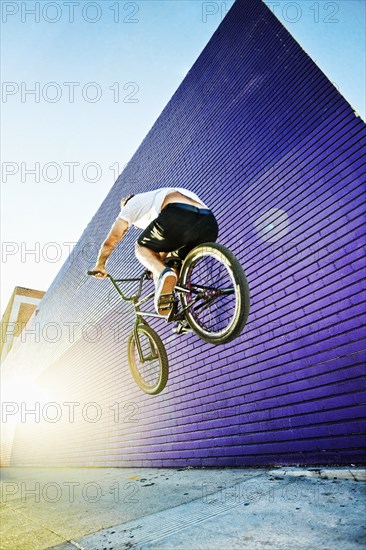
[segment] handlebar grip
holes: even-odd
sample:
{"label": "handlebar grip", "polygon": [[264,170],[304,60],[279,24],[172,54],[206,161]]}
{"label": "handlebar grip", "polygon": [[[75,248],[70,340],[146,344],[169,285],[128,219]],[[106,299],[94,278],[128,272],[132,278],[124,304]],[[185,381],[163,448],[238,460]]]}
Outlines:
{"label": "handlebar grip", "polygon": [[101,272],[99,271],[87,271],[87,275],[95,275],[97,274]]}

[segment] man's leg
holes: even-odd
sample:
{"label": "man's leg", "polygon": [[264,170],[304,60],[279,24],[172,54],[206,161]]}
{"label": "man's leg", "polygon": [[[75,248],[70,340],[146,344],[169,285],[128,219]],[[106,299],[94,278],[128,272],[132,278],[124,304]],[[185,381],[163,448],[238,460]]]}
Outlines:
{"label": "man's leg", "polygon": [[140,245],[136,242],[135,249],[135,253],[137,258],[143,266],[150,270],[153,274],[154,280],[157,280],[162,272],[165,268],[163,261],[162,255],[167,253],[162,253],[156,252],[144,246]]}
{"label": "man's leg", "polygon": [[160,315],[169,316],[172,305],[171,296],[173,292],[177,279],[175,272],[169,268],[166,268],[162,260],[167,254],[155,252],[148,248],[137,243],[136,244],[135,250],[137,259],[148,269],[152,271],[156,288],[155,295],[155,308]]}

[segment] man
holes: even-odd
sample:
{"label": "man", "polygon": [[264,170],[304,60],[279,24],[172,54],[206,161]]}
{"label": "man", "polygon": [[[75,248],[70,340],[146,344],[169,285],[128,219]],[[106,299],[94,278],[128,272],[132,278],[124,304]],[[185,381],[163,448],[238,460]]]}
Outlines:
{"label": "man", "polygon": [[195,193],[182,188],[163,188],[153,191],[130,196],[121,200],[121,210],[99,252],[96,265],[93,269],[96,273],[96,277],[105,278],[108,274],[105,267],[106,262],[113,251],[131,225],[144,229],[137,241],[135,249],[136,256],[142,265],[152,272],[156,288],[155,295],[155,308],[159,314],[168,316],[167,306],[160,302],[160,296],[165,295],[171,295],[177,281],[177,276],[174,270],[165,267],[163,261],[167,253],[178,250],[179,257],[184,259],[190,250],[199,244],[216,241],[218,234],[218,225],[213,214]]}

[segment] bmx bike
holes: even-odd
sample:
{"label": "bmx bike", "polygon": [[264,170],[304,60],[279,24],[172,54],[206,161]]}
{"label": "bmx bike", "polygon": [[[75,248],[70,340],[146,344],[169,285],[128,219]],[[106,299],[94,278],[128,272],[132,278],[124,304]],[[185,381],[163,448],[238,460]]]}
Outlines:
{"label": "bmx bike", "polygon": [[[243,330],[249,313],[250,295],[246,276],[239,262],[232,252],[222,245],[215,243],[206,243],[193,248],[182,261],[176,252],[170,253],[165,260],[165,264],[180,273],[173,294],[160,296],[169,312],[168,316],[141,310],[141,306],[155,295],[154,291],[141,299],[144,282],[152,278],[151,272],[146,271],[138,278],[115,279],[111,275],[107,276],[122,299],[133,303],[136,316],[134,327],[128,339],[127,351],[129,365],[133,379],[144,392],[152,395],[160,393],[165,387],[168,381],[169,367],[167,354],[161,338],[150,326],[144,318],[149,317],[161,318],[168,322],[178,323],[175,332],[183,333],[190,329],[204,341],[214,345],[225,344],[238,337]],[[137,292],[130,296],[125,296],[118,283],[139,282]],[[88,271],[88,275],[95,275],[97,271]]]}

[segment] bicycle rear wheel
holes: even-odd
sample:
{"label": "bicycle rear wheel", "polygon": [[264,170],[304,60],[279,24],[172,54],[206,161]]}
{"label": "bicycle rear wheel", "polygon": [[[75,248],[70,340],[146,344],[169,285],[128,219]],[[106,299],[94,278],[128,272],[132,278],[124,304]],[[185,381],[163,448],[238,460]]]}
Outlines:
{"label": "bicycle rear wheel", "polygon": [[[135,330],[130,334],[128,341],[128,361],[132,376],[137,385],[146,393],[151,395],[160,393],[165,388],[168,378],[168,359],[164,345],[157,333],[149,325],[139,324]],[[136,329],[137,335],[141,348],[142,360],[141,360],[136,339]]]}
{"label": "bicycle rear wheel", "polygon": [[224,246],[214,243],[207,243],[196,247],[188,254],[183,264],[179,283],[190,292],[180,292],[181,303],[186,310],[185,315],[193,331],[204,341],[214,344],[224,344],[236,338],[242,331],[246,323],[249,312],[250,297],[249,288],[245,274],[240,264],[234,255]]}

